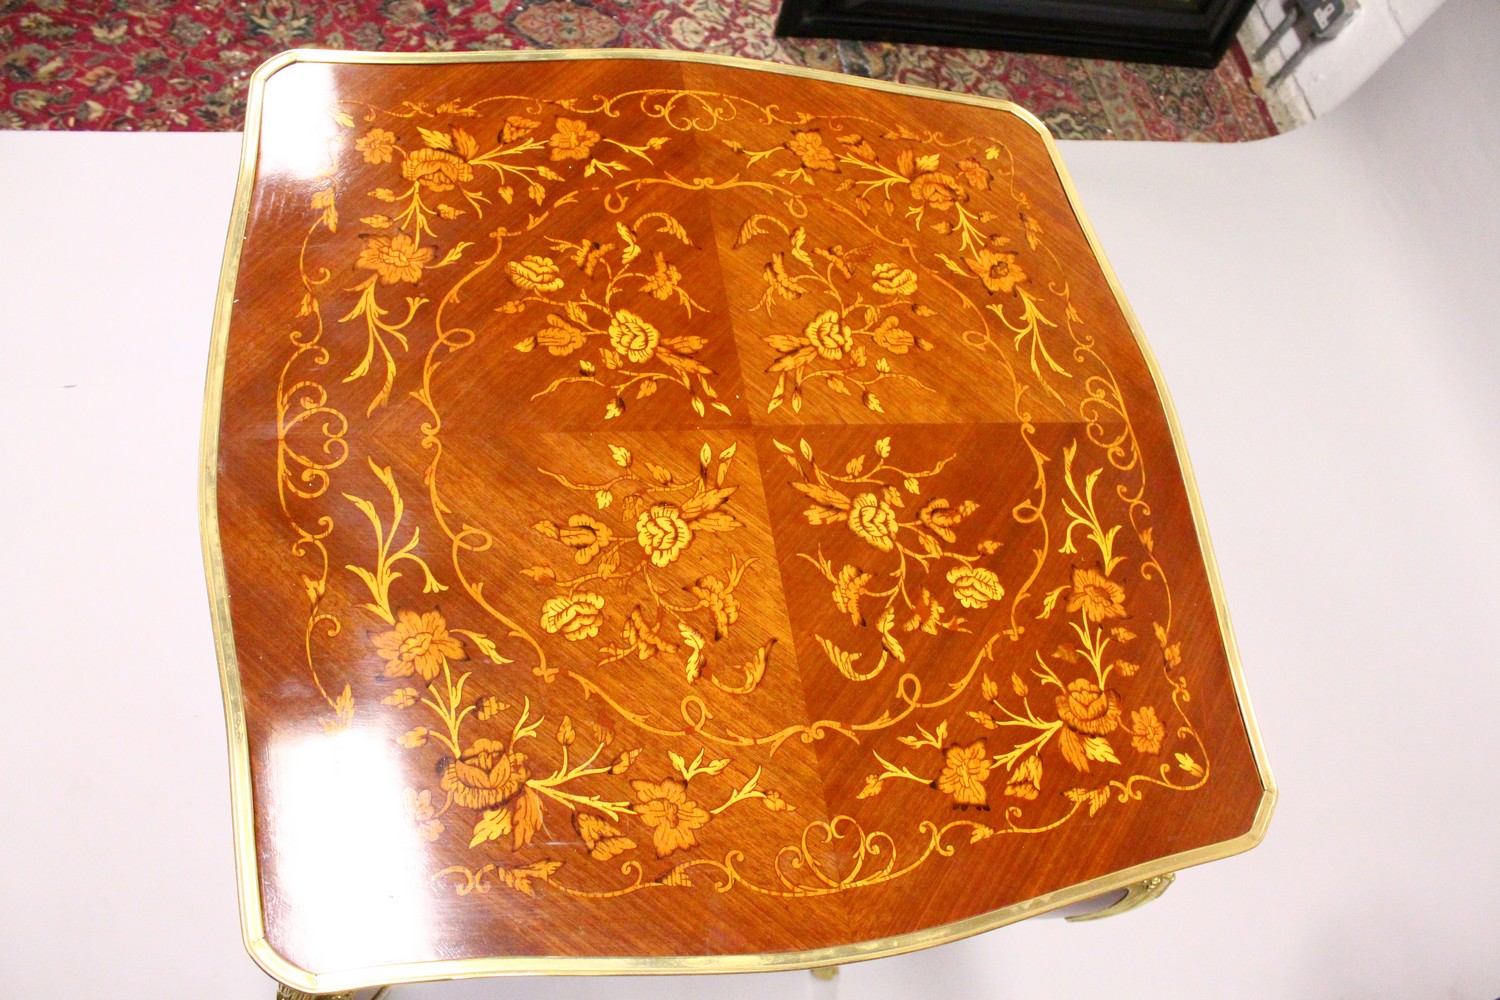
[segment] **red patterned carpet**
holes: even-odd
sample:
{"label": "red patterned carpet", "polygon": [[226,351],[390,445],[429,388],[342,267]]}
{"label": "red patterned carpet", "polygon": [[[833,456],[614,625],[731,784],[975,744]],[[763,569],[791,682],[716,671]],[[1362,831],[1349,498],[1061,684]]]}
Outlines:
{"label": "red patterned carpet", "polygon": [[1264,137],[1277,131],[1265,105],[1250,85],[1247,63],[1237,44],[1214,71],[973,50],[773,37],[777,0],[643,0],[254,0],[0,0],[0,128],[106,130],[235,130],[242,126],[246,79],[260,61],[281,49],[310,46],[398,51],[488,49],[625,47],[678,49],[739,55],[1012,100],[1038,114],[1060,138],[1238,141]]}

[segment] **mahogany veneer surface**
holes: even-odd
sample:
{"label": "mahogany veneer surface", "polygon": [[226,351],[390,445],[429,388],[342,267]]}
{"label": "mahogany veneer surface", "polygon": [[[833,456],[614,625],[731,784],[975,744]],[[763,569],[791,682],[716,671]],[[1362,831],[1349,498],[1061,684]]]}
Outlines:
{"label": "mahogany veneer surface", "polygon": [[238,803],[251,951],[326,982],[567,967],[566,958],[604,968],[745,968],[911,947],[1025,914],[1024,902],[1133,868],[1243,850],[1272,798],[1248,728],[1177,447],[1148,362],[1076,212],[1040,125],[1015,110],[707,62],[633,58],[375,64],[305,55],[261,76],[237,225],[210,395],[208,539],[236,755],[249,769]]}

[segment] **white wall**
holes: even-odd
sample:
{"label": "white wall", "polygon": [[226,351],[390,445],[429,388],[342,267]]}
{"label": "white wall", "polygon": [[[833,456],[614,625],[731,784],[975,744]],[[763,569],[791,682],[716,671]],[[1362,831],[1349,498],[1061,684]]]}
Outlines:
{"label": "white wall", "polygon": [[[1363,91],[1330,117],[1288,135],[1242,146],[1070,143],[1063,154],[1172,386],[1200,483],[1255,703],[1283,796],[1266,843],[1249,854],[1185,872],[1164,899],[1127,916],[1080,926],[1035,920],[940,949],[847,968],[832,989],[799,974],[728,980],[525,980],[401,988],[407,1000],[800,997],[1050,1000],[1060,995],[1171,999],[1490,998],[1500,994],[1500,722],[1500,658],[1493,633],[1500,603],[1500,308],[1496,298],[1500,121],[1489,101],[1500,89],[1500,7],[1492,0],[1451,0]],[[0,732],[0,996],[268,999],[271,985],[246,959],[236,935],[222,727],[199,558],[193,482],[200,391],[213,291],[238,152],[234,136],[0,134],[0,191],[10,192],[0,292],[7,384],[0,396],[0,524],[6,525],[0,618],[6,653]]]}
{"label": "white wall", "polygon": [[[1351,19],[1335,38],[1313,47],[1304,60],[1276,90],[1277,96],[1301,119],[1323,116],[1342,103],[1381,67],[1445,0],[1345,0],[1348,7],[1354,11]],[[1257,0],[1239,36],[1251,54],[1283,18],[1283,0]],[[1295,34],[1289,33],[1266,57],[1262,65],[1266,79],[1275,73],[1299,46]]]}

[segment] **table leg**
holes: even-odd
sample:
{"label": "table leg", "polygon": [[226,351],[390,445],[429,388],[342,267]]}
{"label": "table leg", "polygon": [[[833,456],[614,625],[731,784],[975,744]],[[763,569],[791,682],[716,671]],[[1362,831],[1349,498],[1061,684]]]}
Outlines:
{"label": "table leg", "polygon": [[814,968],[809,970],[813,978],[810,989],[806,995],[813,1000],[837,1000],[840,991],[839,986],[839,966],[835,965]]}
{"label": "table leg", "polygon": [[1089,913],[1066,917],[1069,922],[1075,922],[1099,919],[1113,916],[1134,909],[1163,895],[1175,880],[1175,874],[1171,872],[1130,885],[1126,890],[1125,895],[1112,904],[1102,909]]}
{"label": "table leg", "polygon": [[312,994],[278,983],[277,1000],[353,1000],[353,992],[349,991],[332,994]]}

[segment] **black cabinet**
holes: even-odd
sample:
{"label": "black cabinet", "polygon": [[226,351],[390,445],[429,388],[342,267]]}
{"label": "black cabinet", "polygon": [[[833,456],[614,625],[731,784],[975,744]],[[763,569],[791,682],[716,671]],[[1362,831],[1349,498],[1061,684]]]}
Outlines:
{"label": "black cabinet", "polygon": [[1224,54],[1253,0],[785,0],[776,26],[777,35],[887,41],[1009,50],[1213,68]]}

